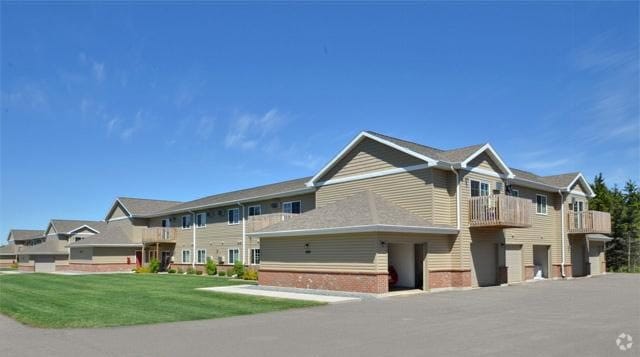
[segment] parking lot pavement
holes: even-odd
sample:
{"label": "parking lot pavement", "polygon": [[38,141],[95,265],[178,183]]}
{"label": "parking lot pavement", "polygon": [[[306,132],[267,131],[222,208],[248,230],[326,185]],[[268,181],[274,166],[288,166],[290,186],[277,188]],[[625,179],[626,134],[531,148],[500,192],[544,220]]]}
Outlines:
{"label": "parking lot pavement", "polygon": [[[215,355],[252,356],[387,356],[391,355],[418,356],[434,355],[439,356],[640,356],[640,274],[610,274],[605,276],[564,281],[545,281],[506,287],[498,287],[380,299],[364,300],[360,302],[221,319],[116,328],[48,330],[25,327],[0,315],[0,355],[41,356],[192,356]],[[626,351],[621,351],[615,340],[627,347],[626,335],[631,335],[635,343]]]}

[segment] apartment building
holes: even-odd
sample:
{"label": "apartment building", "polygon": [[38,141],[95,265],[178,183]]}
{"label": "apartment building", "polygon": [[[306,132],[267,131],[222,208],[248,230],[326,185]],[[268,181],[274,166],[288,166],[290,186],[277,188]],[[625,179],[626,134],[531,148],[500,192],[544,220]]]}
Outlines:
{"label": "apartment building", "polygon": [[44,231],[40,230],[13,229],[9,233],[7,239],[7,244],[1,247],[0,248],[0,268],[7,268],[17,263],[18,259],[18,254],[20,250],[33,245],[38,244],[44,241]]}

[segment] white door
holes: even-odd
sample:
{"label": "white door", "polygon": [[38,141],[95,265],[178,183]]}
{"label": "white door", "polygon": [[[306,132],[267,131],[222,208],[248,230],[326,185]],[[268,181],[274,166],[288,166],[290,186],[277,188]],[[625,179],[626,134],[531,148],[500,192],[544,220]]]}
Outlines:
{"label": "white door", "polygon": [[602,245],[598,244],[591,243],[589,251],[589,259],[591,275],[596,275],[601,274],[601,263],[600,258],[601,246]]}
{"label": "white door", "polygon": [[497,285],[497,244],[489,242],[473,242],[471,246],[472,259],[473,263],[472,265],[474,277],[474,284],[478,286],[492,286]]}
{"label": "white door", "polygon": [[55,272],[55,258],[52,256],[35,256],[34,259],[35,266],[34,268],[35,272],[49,273],[54,272]]}
{"label": "white door", "polygon": [[508,283],[517,283],[522,281],[522,245],[506,245],[505,258],[507,269],[507,273]]}

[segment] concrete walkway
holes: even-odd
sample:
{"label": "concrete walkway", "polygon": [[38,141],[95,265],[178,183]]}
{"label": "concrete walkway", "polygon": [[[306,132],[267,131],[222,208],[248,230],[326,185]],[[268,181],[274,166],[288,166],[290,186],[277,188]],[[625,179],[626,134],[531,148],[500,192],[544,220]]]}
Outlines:
{"label": "concrete walkway", "polygon": [[321,294],[302,293],[287,291],[281,291],[270,289],[269,290],[257,289],[252,285],[236,285],[234,286],[213,287],[207,288],[200,288],[196,290],[199,290],[217,292],[250,295],[277,298],[302,300],[329,303],[336,303],[360,301],[361,299],[357,297],[353,297]]}

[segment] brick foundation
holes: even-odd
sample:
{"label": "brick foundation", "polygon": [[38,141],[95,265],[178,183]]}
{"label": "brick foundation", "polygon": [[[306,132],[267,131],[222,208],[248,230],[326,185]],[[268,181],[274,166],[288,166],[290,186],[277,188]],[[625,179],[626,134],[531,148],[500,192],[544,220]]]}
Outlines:
{"label": "brick foundation", "polygon": [[[552,273],[551,277],[554,278],[562,278],[561,273],[561,265],[559,264],[555,264],[553,265],[552,266]],[[565,264],[565,276],[568,277],[572,277],[572,266],[569,264]]]}
{"label": "brick foundation", "polygon": [[[74,263],[70,263],[69,265],[64,267],[62,271],[66,270],[71,271],[94,272],[129,272],[137,266],[134,264],[123,264],[119,263],[107,264],[90,264]],[[59,270],[62,266],[57,266],[55,270]]]}
{"label": "brick foundation", "polygon": [[451,288],[454,287],[471,287],[471,270],[467,269],[463,269],[459,270],[451,269],[453,270],[430,270],[428,279],[429,283],[429,289]]}
{"label": "brick foundation", "polygon": [[287,271],[259,270],[259,285],[315,289],[342,291],[362,292],[367,293],[384,293],[388,292],[388,275],[385,273],[380,274],[332,272],[307,272]]}
{"label": "brick foundation", "polygon": [[14,263],[0,263],[0,268],[11,268]]}
{"label": "brick foundation", "polygon": [[534,278],[535,270],[535,266],[531,265],[529,265],[524,267],[524,275],[525,273],[524,279],[527,280],[531,280]]}
{"label": "brick foundation", "polygon": [[499,285],[508,283],[508,267],[506,266],[499,266],[498,269],[497,274],[498,274],[497,278],[497,282]]}
{"label": "brick foundation", "polygon": [[35,271],[35,267],[33,266],[23,265],[19,265],[18,270],[21,271],[29,272],[33,272]]}

